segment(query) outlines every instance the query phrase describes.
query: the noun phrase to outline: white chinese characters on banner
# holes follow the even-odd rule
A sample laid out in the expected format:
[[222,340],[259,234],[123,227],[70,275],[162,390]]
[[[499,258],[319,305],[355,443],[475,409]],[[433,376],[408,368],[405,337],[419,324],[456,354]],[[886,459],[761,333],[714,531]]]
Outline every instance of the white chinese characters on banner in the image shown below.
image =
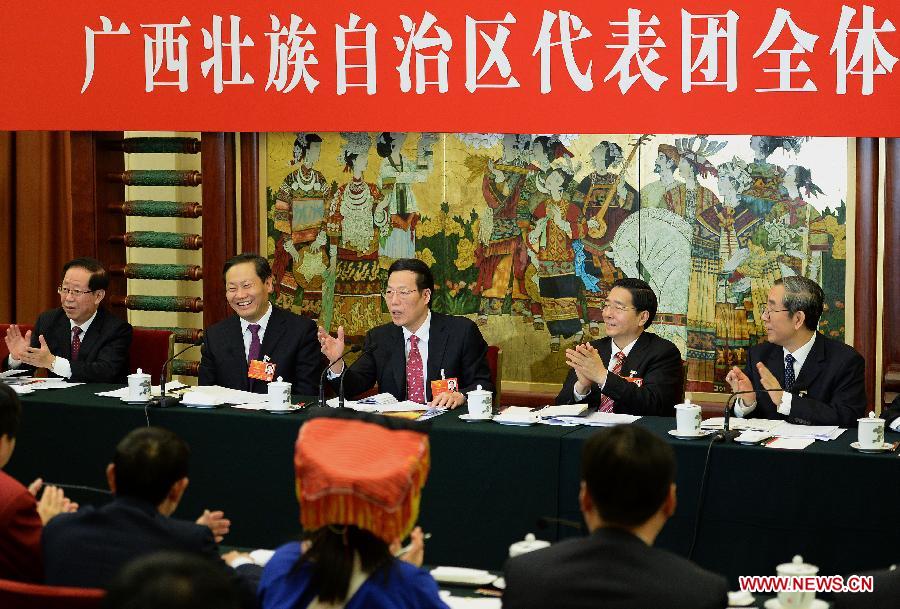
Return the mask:
[[[782,8],[778,8],[766,37],[753,55],[754,60],[764,53],[778,55],[778,68],[763,68],[763,72],[779,74],[778,88],[760,88],[754,89],[759,92],[818,91],[815,84],[810,78],[799,88],[792,87],[792,74],[796,73],[801,74],[811,72],[808,64],[801,58],[795,67],[791,56],[813,52],[815,44],[819,37],[802,29],[794,23],[790,12]],[[786,26],[795,44],[790,49],[772,49],[773,45],[782,34]]]
[[[312,76],[307,67],[318,64],[318,60],[314,53],[314,44],[307,38],[317,33],[315,27],[309,22],[301,29],[302,18],[292,13],[289,26],[283,28],[278,17],[270,14],[272,32],[266,34],[270,39],[270,51],[269,72],[266,86],[266,90],[273,86],[275,90],[284,93],[289,93],[302,81],[309,93],[313,93],[320,82]],[[288,82],[289,71],[291,76]]]
[[[759,86],[754,79],[754,93],[818,91],[810,68],[820,34],[805,30],[788,9],[776,8],[766,32],[743,30],[740,35],[752,38],[757,50],[741,64],[738,56],[739,14],[734,10],[698,16],[680,8],[680,41],[681,92],[688,93],[701,86],[716,86],[730,93],[739,90],[738,70],[755,66],[771,86]],[[540,71],[538,87],[542,94],[553,93],[552,70],[554,47],[558,47],[570,79],[580,92],[593,92],[593,54],[602,44],[588,42],[594,35],[582,17],[564,10],[542,12],[538,32],[509,27],[520,22],[510,10],[500,19],[477,19],[465,14],[465,89],[472,94],[479,90],[520,88],[507,47],[532,48],[530,55],[516,61],[537,61]],[[879,78],[891,74],[898,59],[891,51],[897,43],[896,28],[888,18],[876,18],[875,8],[863,4],[861,12],[843,5],[829,52],[835,59],[836,95],[845,95],[858,76],[860,94],[873,95]],[[380,52],[397,67],[399,91],[448,93],[453,34],[427,9],[419,21],[401,13],[387,32],[395,44]],[[658,13],[643,14],[640,8],[627,8],[625,20],[610,20],[605,48],[620,52],[602,82],[614,80],[623,96],[641,79],[653,90],[659,93],[669,77],[653,66],[668,46],[661,32],[663,22]],[[270,40],[266,91],[295,92],[302,81],[308,94],[315,93],[321,82],[310,69],[321,61],[313,40],[319,33],[314,24],[293,13],[287,23],[270,14],[271,31],[261,33]],[[377,93],[377,24],[350,12],[345,25],[335,22],[334,93],[345,96],[352,89],[364,89],[369,96]],[[180,92],[188,91],[188,46],[191,21],[184,15],[179,22],[143,24],[145,92],[161,86],[176,86]],[[201,27],[204,48],[212,52],[199,64],[204,77],[209,77],[214,93],[221,93],[226,85],[254,85],[252,72],[241,68],[241,49],[254,46],[253,36],[241,33],[241,16],[227,16],[228,31],[223,33],[224,16],[211,15],[209,29]],[[131,30],[124,21],[116,29],[108,17],[100,16],[100,30],[85,26],[85,73],[81,91],[84,95],[94,79],[97,35],[130,36]],[[380,22],[390,22],[391,16],[380,16]]]
[[[502,21],[478,21],[469,16],[466,17],[466,89],[471,93],[480,88],[516,88],[520,86],[518,80],[513,76],[510,61],[503,49],[504,45],[510,34],[510,30],[504,25],[515,24],[517,19],[508,11]],[[488,56],[480,70],[478,70],[477,54],[478,42],[475,33],[479,34],[488,47]],[[494,66],[505,83],[492,84],[478,83]],[[492,38],[486,32],[478,27],[487,24],[497,24],[496,35]]]

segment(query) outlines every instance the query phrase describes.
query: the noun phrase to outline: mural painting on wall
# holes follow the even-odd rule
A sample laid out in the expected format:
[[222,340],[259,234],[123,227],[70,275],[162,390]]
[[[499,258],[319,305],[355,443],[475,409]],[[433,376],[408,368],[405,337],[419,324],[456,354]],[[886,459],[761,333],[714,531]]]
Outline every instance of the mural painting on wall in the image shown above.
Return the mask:
[[436,281],[433,309],[475,319],[489,343],[504,347],[504,380],[559,384],[566,373],[565,347],[603,336],[603,302],[611,284],[621,276],[647,279],[659,297],[660,307],[651,330],[674,341],[686,359],[688,391],[722,391],[727,368],[744,363],[748,347],[766,338],[760,312],[772,283],[781,276],[804,274],[824,287],[827,306],[819,329],[833,337],[844,338],[844,320],[847,145],[846,139],[761,136],[454,134],[384,132],[380,133],[269,133],[266,146],[268,250],[275,277],[277,302],[332,329],[341,325],[352,339],[360,339],[368,329],[389,320],[381,297],[389,264],[401,257],[418,257],[432,266]]

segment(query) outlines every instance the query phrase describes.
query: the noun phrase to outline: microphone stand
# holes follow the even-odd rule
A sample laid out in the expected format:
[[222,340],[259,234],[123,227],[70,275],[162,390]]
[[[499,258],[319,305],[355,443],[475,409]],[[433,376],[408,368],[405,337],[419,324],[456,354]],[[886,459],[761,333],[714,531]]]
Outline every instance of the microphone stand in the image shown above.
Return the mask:
[[179,356],[190,349],[199,346],[195,343],[182,349],[166,360],[163,365],[160,375],[160,397],[151,399],[149,405],[153,407],[164,408],[175,406],[180,403],[181,399],[179,396],[166,396],[166,367],[170,364]]
[[[730,417],[732,408],[735,403],[737,398],[746,394],[755,394],[753,395],[765,394],[773,390],[765,389],[753,389],[730,393],[726,403],[724,411],[723,430],[716,433],[716,439],[727,443],[732,441],[739,433],[730,429]],[[782,389],[780,391],[786,391]]]
[[[365,354],[373,352],[378,346],[374,343],[370,343],[364,346],[356,345],[351,346],[348,350],[333,362],[329,363],[325,368],[320,376],[319,393],[319,404],[322,408],[326,406],[325,397],[325,378],[331,366],[340,361],[343,361],[345,356],[349,354],[361,351]],[[345,408],[344,379],[347,368],[346,362],[344,362],[344,366],[339,376],[338,408]]]

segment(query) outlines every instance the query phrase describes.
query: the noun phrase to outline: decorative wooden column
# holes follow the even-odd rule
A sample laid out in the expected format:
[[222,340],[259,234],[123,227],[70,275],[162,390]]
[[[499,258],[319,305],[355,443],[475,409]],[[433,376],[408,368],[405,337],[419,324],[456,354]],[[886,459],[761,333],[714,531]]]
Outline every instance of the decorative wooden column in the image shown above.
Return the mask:
[[204,132],[201,137],[202,197],[203,212],[202,219],[204,284],[203,292],[203,326],[207,327],[225,318],[229,311],[225,298],[224,283],[221,278],[221,270],[226,259],[236,254],[236,227],[235,157],[234,134],[221,132]]
[[265,247],[265,243],[260,243],[259,235],[260,213],[259,186],[259,138],[258,133],[240,133],[241,167],[241,236],[240,240],[242,252],[256,252],[265,257],[267,252],[262,251]]
[[866,361],[866,392],[870,409],[876,403],[875,386],[877,286],[877,258],[879,161],[879,142],[877,138],[856,138],[857,179],[856,185],[855,244],[854,321],[853,345]]
[[882,346],[883,382],[884,400],[889,400],[900,391],[900,138],[886,138],[885,142],[886,148],[884,257],[883,275],[884,279],[883,292],[884,301]]

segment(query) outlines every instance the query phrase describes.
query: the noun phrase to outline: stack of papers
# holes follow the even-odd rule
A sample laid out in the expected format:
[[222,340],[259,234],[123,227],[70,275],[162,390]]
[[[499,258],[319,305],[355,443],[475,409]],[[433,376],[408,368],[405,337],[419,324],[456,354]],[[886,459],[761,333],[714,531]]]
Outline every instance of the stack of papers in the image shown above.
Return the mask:
[[[738,431],[752,430],[769,432],[782,423],[776,420],[753,418],[747,419],[735,417],[731,417],[729,421],[729,426],[731,430]],[[701,426],[702,429],[723,429],[724,421],[724,417],[714,417],[702,421]]]
[[[408,412],[428,410],[426,405],[407,400],[399,401],[391,394],[387,393],[382,393],[356,401],[352,400],[344,400],[344,406],[361,412],[375,413]],[[326,404],[330,407],[337,408],[340,400],[336,397],[331,399],[327,400]]]
[[10,385],[18,394],[23,395],[39,390],[61,389],[78,386],[85,383],[75,383],[69,382],[62,378],[52,377],[54,378],[33,378],[27,381],[22,377],[18,377],[24,381],[20,384],[12,384]]
[[562,405],[546,406],[537,411],[538,415],[543,418],[558,417],[578,417],[584,414],[588,407],[588,404],[572,404],[570,405]]
[[624,424],[630,424],[641,418],[641,416],[615,413],[594,412],[587,416],[577,417],[562,416],[547,420],[544,423],[560,425],[582,425],[600,427],[609,427]]
[[837,426],[816,426],[798,425],[782,422],[771,431],[773,436],[788,439],[802,439],[821,440],[826,441],[836,439],[846,430]]
[[530,425],[538,423],[540,419],[539,415],[531,409],[527,407],[513,406],[509,406],[500,414],[494,416],[492,421],[503,424],[524,425]]
[[[261,394],[218,386],[198,386],[184,393],[182,397],[182,403],[186,405],[195,405],[212,406],[226,404],[256,404],[267,401],[267,394]],[[166,385],[171,388],[172,383]]]

